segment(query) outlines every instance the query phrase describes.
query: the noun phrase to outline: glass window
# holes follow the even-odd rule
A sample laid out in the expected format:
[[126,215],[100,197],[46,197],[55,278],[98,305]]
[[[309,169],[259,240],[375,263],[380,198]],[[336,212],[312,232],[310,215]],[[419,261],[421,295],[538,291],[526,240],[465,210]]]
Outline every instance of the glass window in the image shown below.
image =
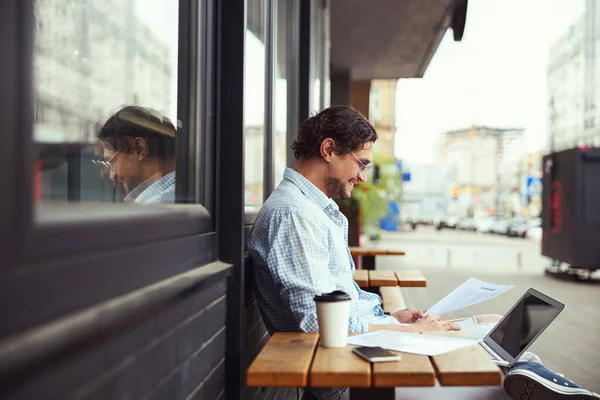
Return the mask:
[[264,174],[265,120],[265,78],[266,74],[265,63],[265,50],[266,7],[265,0],[247,0],[247,24],[244,63],[244,116],[245,138],[245,204],[249,206],[262,206],[264,196],[263,191]]
[[312,115],[321,110],[322,106],[321,86],[323,71],[323,17],[321,1],[314,0],[311,6],[311,56],[309,98],[309,111]]
[[35,0],[34,89],[34,137],[36,152],[34,203],[59,202],[112,202],[138,204],[162,204],[175,202],[175,149],[179,125],[177,118],[178,2],[169,0],[111,0],[99,1],[77,0]]
[[330,106],[330,78],[329,73],[330,51],[330,17],[328,3],[317,0],[314,0],[311,9],[312,30],[311,31],[311,47],[310,94],[310,112],[316,112]]
[[321,104],[323,109],[331,106],[331,92],[330,69],[330,51],[331,47],[330,30],[330,7],[329,2],[323,2],[324,7],[323,12],[323,44],[324,48],[323,55],[323,81],[324,83],[321,94],[322,98]]
[[287,42],[287,18],[289,5],[287,1],[274,2],[276,8],[276,20],[274,38],[275,59],[274,72],[273,97],[274,144],[274,189],[282,181],[287,161],[287,110],[288,106],[287,97],[288,81],[287,72],[289,65],[287,54],[289,46]]

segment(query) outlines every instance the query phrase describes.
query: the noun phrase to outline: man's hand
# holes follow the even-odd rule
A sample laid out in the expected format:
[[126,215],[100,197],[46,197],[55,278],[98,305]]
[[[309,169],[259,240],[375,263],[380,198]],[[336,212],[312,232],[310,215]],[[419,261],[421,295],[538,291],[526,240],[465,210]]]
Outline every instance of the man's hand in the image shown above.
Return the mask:
[[418,332],[425,332],[448,331],[459,331],[460,327],[448,321],[442,321],[439,316],[427,315],[413,324],[414,329]]
[[424,312],[421,310],[411,308],[407,308],[396,312],[391,314],[393,317],[401,323],[412,323],[424,317]]

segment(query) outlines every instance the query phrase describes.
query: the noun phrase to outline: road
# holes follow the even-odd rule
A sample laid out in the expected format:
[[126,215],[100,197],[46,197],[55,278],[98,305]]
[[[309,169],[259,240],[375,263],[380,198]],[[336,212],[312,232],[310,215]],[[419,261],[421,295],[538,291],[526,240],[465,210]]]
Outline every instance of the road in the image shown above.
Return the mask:
[[493,283],[515,285],[512,290],[494,299],[446,316],[451,319],[472,314],[495,313],[503,314],[515,303],[528,288],[532,287],[566,304],[566,308],[532,346],[531,350],[537,354],[547,366],[588,389],[600,393],[600,283],[564,281],[544,274],[544,268],[550,262],[540,255],[539,245],[526,240],[448,230],[439,232],[428,228],[423,228],[413,232],[385,232],[381,244],[405,250],[406,256],[386,256],[376,258],[377,269],[420,269],[428,280],[428,288],[404,288],[403,292],[408,306],[426,309],[470,277],[474,277]]

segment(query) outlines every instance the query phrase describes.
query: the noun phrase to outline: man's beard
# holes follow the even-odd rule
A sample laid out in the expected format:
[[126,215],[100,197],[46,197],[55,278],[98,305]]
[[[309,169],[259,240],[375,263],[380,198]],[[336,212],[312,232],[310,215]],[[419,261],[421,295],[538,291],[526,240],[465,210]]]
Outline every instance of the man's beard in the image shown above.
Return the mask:
[[347,183],[337,178],[328,178],[327,185],[327,190],[328,194],[331,198],[340,199],[346,199],[350,198],[350,195],[347,191],[346,186]]
[[128,185],[127,184],[122,178],[118,177],[116,177],[116,178],[113,182],[113,187],[114,191],[113,196],[113,201],[116,202],[122,202],[123,200],[127,195],[129,191]]

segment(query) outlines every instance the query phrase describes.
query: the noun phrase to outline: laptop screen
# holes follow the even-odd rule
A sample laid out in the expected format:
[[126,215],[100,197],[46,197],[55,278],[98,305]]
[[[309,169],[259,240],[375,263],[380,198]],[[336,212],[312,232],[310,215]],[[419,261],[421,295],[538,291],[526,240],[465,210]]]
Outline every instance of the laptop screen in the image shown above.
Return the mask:
[[541,294],[536,296],[533,290],[529,290],[514,307],[499,323],[488,336],[500,347],[507,353],[514,358],[520,355],[531,343],[556,317],[565,306]]

